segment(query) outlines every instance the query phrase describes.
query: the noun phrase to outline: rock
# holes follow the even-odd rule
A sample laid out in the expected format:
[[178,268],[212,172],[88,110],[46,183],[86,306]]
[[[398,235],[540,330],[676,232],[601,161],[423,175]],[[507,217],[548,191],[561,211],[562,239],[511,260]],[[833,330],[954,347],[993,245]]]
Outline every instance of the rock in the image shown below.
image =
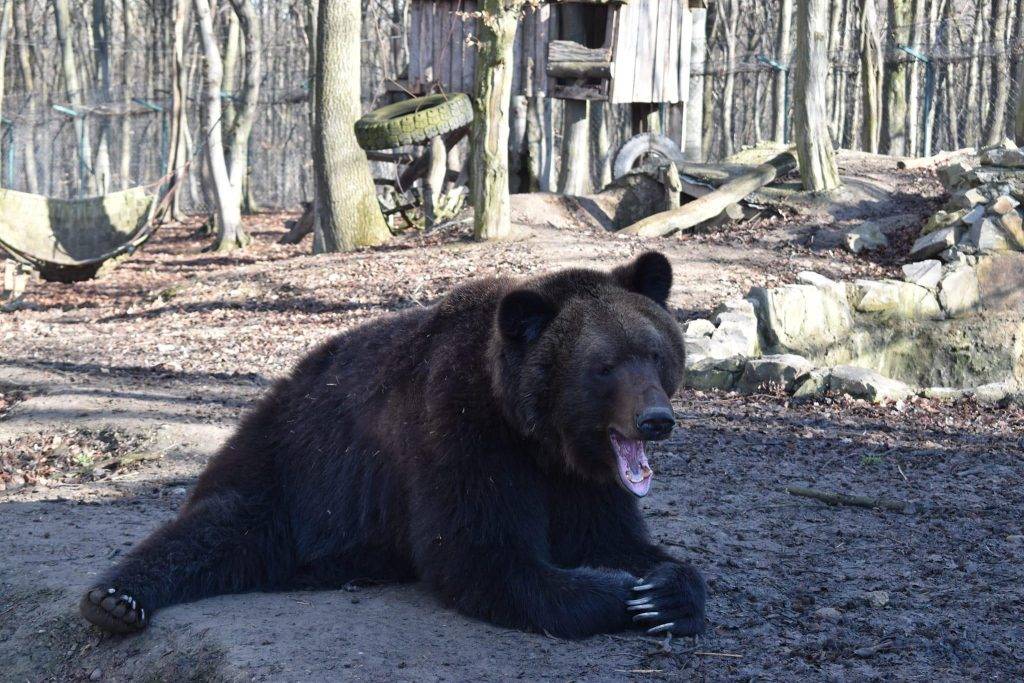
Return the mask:
[[1021,204],[1015,198],[1005,194],[1000,196],[995,200],[990,208],[993,213],[1002,216],[1017,208]]
[[97,668],[90,673],[89,678],[90,681],[98,681],[102,679],[103,674],[101,669]]
[[929,387],[922,390],[920,394],[925,398],[944,401],[954,401],[964,398],[967,394],[966,390],[947,387]]
[[946,264],[955,265],[969,265],[967,261],[968,256],[962,252],[959,246],[954,246],[939,253],[938,258]]
[[906,281],[931,290],[936,290],[942,277],[943,269],[942,261],[931,259],[913,263],[907,264],[902,267],[904,278]]
[[1024,219],[1020,213],[1016,210],[1012,210],[999,217],[999,223],[1000,227],[1009,239],[1015,249],[1019,251],[1024,251]]
[[709,320],[703,319],[695,319],[682,324],[682,328],[684,336],[699,336],[710,337],[714,332],[716,328],[715,324]]
[[948,227],[930,233],[921,237],[916,241],[911,249],[909,256],[911,260],[922,260],[930,258],[957,244],[958,235],[958,231],[956,227]]
[[827,392],[829,384],[830,369],[826,368],[818,368],[810,372],[802,381],[798,381],[793,393],[794,398],[810,398],[823,395]]
[[958,162],[941,168],[937,172],[940,180],[947,191],[954,191],[966,178],[974,170],[973,166],[965,162]]
[[836,248],[843,244],[845,240],[845,231],[832,228],[821,228],[812,235],[810,245],[814,250],[827,250]]
[[735,299],[726,302],[716,310],[713,320],[718,326],[710,337],[709,358],[722,359],[737,356],[748,358],[759,354],[758,320],[752,303],[743,299]]
[[985,152],[982,156],[982,162],[987,165],[1011,168],[1024,168],[1024,153],[1015,147],[1013,148],[1000,147]]
[[931,217],[922,230],[920,234],[924,235],[946,227],[952,226],[961,221],[967,213],[967,210],[962,210],[951,212],[940,210]]
[[1010,403],[1021,390],[1020,386],[1013,380],[988,384],[977,387],[971,392],[972,397],[980,404],[993,406],[1004,407]]
[[845,239],[845,248],[852,253],[857,254],[863,251],[871,251],[889,246],[889,240],[876,223],[870,222],[866,222],[846,232]]
[[979,253],[990,253],[1007,251],[1011,250],[1009,242],[996,220],[992,218],[986,218],[974,224],[965,239],[968,244],[976,248]]
[[957,192],[952,196],[951,201],[957,207],[970,210],[976,207],[987,203],[987,198],[978,188],[972,188],[964,191]]
[[745,363],[745,358],[737,356],[732,358],[720,359],[709,358],[702,360],[687,368],[684,377],[684,382],[687,387],[700,390],[716,390],[729,391],[734,387]]
[[1024,311],[1024,254],[1013,252],[982,257],[974,270],[978,282],[982,308],[988,311],[996,311],[1019,312]]
[[939,300],[943,309],[949,317],[957,317],[974,310],[980,304],[980,294],[979,283],[974,269],[967,266],[960,266],[947,273],[940,284]]
[[747,361],[737,385],[739,391],[747,394],[778,389],[791,393],[797,382],[810,373],[814,365],[804,357],[793,354],[775,354]]
[[795,353],[808,356],[807,352],[832,347],[840,340],[845,339],[853,325],[852,315],[846,298],[838,288],[825,288],[803,284],[793,284],[772,288],[753,288],[748,297],[756,304],[766,343],[773,353]]
[[705,360],[710,356],[710,337],[701,335],[684,335],[683,339],[684,343],[684,367],[688,369]]
[[830,607],[823,607],[816,610],[813,614],[815,619],[832,623],[838,623],[842,621],[842,613],[837,609]]
[[960,221],[965,225],[972,226],[982,219],[983,219],[986,214],[986,208],[982,206],[978,206],[962,214]]
[[864,597],[868,604],[876,608],[884,608],[889,604],[890,600],[889,594],[885,591],[878,590],[880,591],[872,591],[865,593]]
[[829,390],[877,403],[907,399],[914,394],[913,388],[902,382],[888,378],[870,369],[853,366],[839,366],[832,369],[829,375]]
[[831,288],[841,284],[823,275],[810,271],[801,271],[797,276],[798,283],[808,284],[824,288]]
[[866,313],[878,313],[890,317],[909,319],[940,319],[944,317],[942,310],[933,291],[927,288],[911,283],[894,280],[875,281],[871,280],[856,280],[851,290],[850,300],[856,310]]

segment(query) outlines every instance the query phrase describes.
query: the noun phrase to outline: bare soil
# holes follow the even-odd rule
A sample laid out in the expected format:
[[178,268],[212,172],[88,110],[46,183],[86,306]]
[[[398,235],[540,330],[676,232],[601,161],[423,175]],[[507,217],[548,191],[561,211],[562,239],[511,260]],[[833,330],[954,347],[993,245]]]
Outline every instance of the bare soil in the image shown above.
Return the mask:
[[[447,611],[421,586],[381,586],[350,591],[227,596],[167,609],[138,637],[111,637],[87,627],[74,612],[78,597],[92,577],[174,513],[199,472],[245,408],[316,342],[388,311],[426,304],[465,279],[495,273],[529,273],[570,265],[608,267],[652,245],[668,253],[678,274],[672,309],[680,320],[707,315],[721,301],[758,285],[792,281],[802,269],[844,278],[893,274],[915,224],[934,208],[937,186],[927,173],[894,176],[883,164],[847,159],[847,172],[892,185],[887,199],[858,207],[857,215],[773,215],[712,233],[647,242],[604,234],[581,217],[571,201],[542,195],[516,196],[514,215],[522,236],[501,244],[472,243],[465,220],[429,233],[403,236],[382,249],[312,258],[307,246],[276,246],[285,215],[263,215],[248,221],[257,243],[243,254],[203,255],[192,225],[165,227],[140,253],[103,279],[74,285],[34,283],[24,309],[0,316],[0,615],[0,658],[4,680],[498,680],[512,679],[833,680],[1020,680],[1024,673],[1024,528],[1024,412],[920,400],[880,407],[842,399],[793,404],[785,398],[681,392],[675,401],[681,428],[654,453],[655,487],[644,503],[654,536],[704,570],[710,584],[709,632],[697,640],[656,640],[627,632],[571,642],[496,628]],[[815,228],[869,218],[887,221],[895,244],[890,251],[861,258],[842,253],[816,253],[804,246]],[[912,514],[832,506],[786,494],[789,485],[914,502]]]

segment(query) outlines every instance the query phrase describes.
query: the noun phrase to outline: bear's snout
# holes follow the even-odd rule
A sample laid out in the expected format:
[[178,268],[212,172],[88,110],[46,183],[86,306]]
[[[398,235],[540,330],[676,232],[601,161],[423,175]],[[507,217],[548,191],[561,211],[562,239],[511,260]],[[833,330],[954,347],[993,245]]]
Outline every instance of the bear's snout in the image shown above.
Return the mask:
[[638,412],[635,419],[635,425],[642,439],[646,441],[663,440],[669,437],[675,426],[675,418],[671,408],[664,406],[651,406]]

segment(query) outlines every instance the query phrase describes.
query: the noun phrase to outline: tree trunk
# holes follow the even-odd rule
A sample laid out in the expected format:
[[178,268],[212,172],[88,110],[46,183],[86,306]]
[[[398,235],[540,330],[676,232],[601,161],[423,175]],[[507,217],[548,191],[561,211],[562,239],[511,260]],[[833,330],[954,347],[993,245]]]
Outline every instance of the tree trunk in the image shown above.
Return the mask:
[[[96,63],[96,86],[99,92],[99,97],[105,102],[110,102],[110,50],[111,30],[106,0],[92,0],[92,30]],[[96,149],[93,158],[96,187],[99,194],[105,194],[109,192],[111,184],[111,167],[109,147],[110,129],[110,118],[102,115],[98,120]]]
[[[23,0],[19,2],[11,2],[14,6],[14,24],[18,53],[18,64],[23,86],[26,92],[35,93],[35,81],[30,40],[28,16],[28,0]],[[31,136],[23,147],[26,188],[30,193],[39,194],[38,176],[36,167],[34,131],[34,126],[31,130]],[[36,118],[36,98],[31,96],[28,100],[27,115],[33,122]]]
[[230,0],[236,16],[240,25],[244,48],[244,69],[241,90],[233,99],[234,119],[229,135],[227,163],[232,186],[238,189],[239,199],[241,205],[248,171],[248,158],[251,134],[256,117],[262,72],[262,38],[258,18],[250,0]]
[[719,104],[721,112],[721,127],[723,139],[722,152],[725,157],[733,154],[734,150],[733,112],[735,104],[736,36],[739,20],[739,9],[732,3],[728,3],[724,0],[720,0],[716,4],[719,15],[719,23],[722,27],[725,44],[726,60],[722,98]]
[[776,58],[787,70],[776,70],[774,74],[773,91],[773,137],[776,142],[784,143],[786,139],[786,126],[788,119],[787,94],[790,61],[791,57],[792,13],[792,0],[780,0],[780,5],[776,38]]
[[861,75],[862,80],[863,130],[863,148],[872,153],[878,153],[880,149],[882,117],[882,92],[884,73],[882,45],[878,29],[878,23],[875,0],[860,0],[860,31],[861,35],[860,52]]
[[217,208],[216,219],[217,235],[211,250],[223,252],[245,246],[250,241],[242,229],[238,187],[232,184],[226,160],[223,139],[222,106],[221,100],[223,69],[221,58],[214,30],[209,0],[194,0],[205,60],[205,82],[203,92],[204,128],[206,132],[207,159]]
[[[13,8],[14,0],[0,0],[0,117],[2,117],[3,106],[3,98],[5,90],[6,58],[9,41],[13,26]],[[5,144],[14,145],[13,131],[9,139],[4,125],[0,122],[0,152],[5,151]],[[3,174],[0,172],[0,187],[3,187]]]
[[827,122],[826,99],[826,81],[828,76],[827,38],[828,0],[797,0],[797,43],[794,79],[794,135],[797,147],[801,175],[805,189],[814,192],[827,192],[838,188],[841,183],[834,155],[834,150]]
[[75,50],[71,19],[67,0],[53,0],[54,14],[58,40],[60,44],[61,66],[67,98],[71,107],[81,113],[72,118],[78,144],[78,158],[80,170],[79,181],[80,195],[85,196],[94,194],[95,188],[92,175],[91,160],[92,151],[90,141],[89,130],[83,109],[83,99],[75,56]]
[[902,156],[908,154],[907,123],[907,85],[909,56],[897,50],[899,46],[905,46],[909,44],[910,27],[913,19],[911,0],[891,0],[889,11],[889,23],[892,40],[890,51],[895,60],[890,65],[885,82],[885,107],[883,112],[884,126],[884,148],[889,155]]
[[964,131],[965,142],[975,145],[981,144],[981,127],[985,120],[977,116],[977,113],[982,111],[981,92],[981,81],[982,67],[981,46],[984,41],[983,30],[983,10],[984,0],[979,0],[975,15],[971,37],[971,43],[967,94],[965,100],[969,114]]
[[131,4],[128,0],[122,0],[122,17],[123,47],[121,63],[121,74],[122,104],[125,112],[120,119],[120,130],[121,142],[119,155],[121,184],[122,189],[127,189],[131,182],[131,117],[127,113],[131,100],[131,91],[129,87],[131,80],[131,69],[132,41],[134,34],[134,29]]
[[[992,48],[995,54],[992,65],[992,81],[995,91],[988,117],[986,143],[991,145],[999,142],[1006,136],[1006,113],[1009,102],[1012,74],[1010,68],[1010,60],[1008,55],[1007,34],[1008,0],[994,0],[992,14]],[[1024,88],[1024,83],[1020,87]]]
[[168,189],[173,193],[170,206],[171,216],[178,221],[184,218],[180,203],[182,179],[187,170],[187,146],[186,142],[187,124],[188,73],[185,64],[185,36],[190,15],[189,0],[174,0],[173,30],[173,45],[170,58],[171,74],[171,101],[169,147],[167,161]]
[[[921,140],[921,128],[923,109],[921,102],[923,64],[915,58],[908,63],[907,137],[907,151],[910,156],[920,156]],[[908,33],[910,47],[917,51],[922,51],[927,23],[927,17],[925,8],[926,0],[914,0],[913,17],[913,24]],[[928,0],[929,3],[936,0]]]
[[475,114],[471,137],[471,196],[475,211],[474,232],[477,239],[499,239],[509,237],[512,233],[508,184],[508,167],[509,111],[512,85],[514,40],[524,0],[481,0],[479,7],[485,18],[478,23],[480,44],[477,51],[474,99]]
[[379,245],[389,239],[390,234],[381,212],[366,156],[356,142],[353,126],[361,114],[360,91],[360,9],[358,3],[320,1],[317,26],[315,114],[316,126],[313,136],[313,152],[317,191],[317,209],[322,252],[350,251],[358,247]]

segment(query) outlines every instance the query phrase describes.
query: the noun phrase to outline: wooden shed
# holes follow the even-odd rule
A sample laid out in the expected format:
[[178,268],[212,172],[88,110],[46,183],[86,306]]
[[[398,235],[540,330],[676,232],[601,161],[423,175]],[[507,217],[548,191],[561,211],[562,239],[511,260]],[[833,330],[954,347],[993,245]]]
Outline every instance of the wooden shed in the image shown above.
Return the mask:
[[[530,96],[540,94],[555,98],[602,100],[617,103],[686,103],[690,91],[691,67],[695,61],[703,62],[703,54],[695,55],[694,42],[702,49],[705,13],[691,10],[706,7],[706,0],[578,0],[547,2],[527,10],[516,35],[513,94]],[[411,0],[408,88],[417,95],[434,90],[472,92],[475,69],[475,50],[466,40],[476,34],[476,20],[465,16],[477,10],[474,0]],[[560,9],[573,3],[585,18],[586,44],[563,39],[568,32]]]

